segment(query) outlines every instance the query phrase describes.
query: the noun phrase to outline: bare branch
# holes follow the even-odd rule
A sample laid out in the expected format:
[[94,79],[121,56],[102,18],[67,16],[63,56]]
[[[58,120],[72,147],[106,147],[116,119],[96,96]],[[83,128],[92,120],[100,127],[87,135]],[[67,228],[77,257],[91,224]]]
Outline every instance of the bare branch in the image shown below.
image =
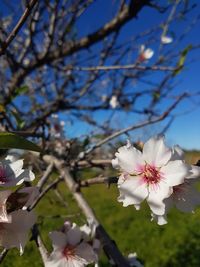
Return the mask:
[[16,36],[17,34],[20,30],[29,16],[33,8],[37,2],[39,0],[31,0],[30,3],[28,3],[26,8],[24,12],[20,18],[16,25],[11,32],[5,41],[1,43],[0,56],[4,54],[7,48]]

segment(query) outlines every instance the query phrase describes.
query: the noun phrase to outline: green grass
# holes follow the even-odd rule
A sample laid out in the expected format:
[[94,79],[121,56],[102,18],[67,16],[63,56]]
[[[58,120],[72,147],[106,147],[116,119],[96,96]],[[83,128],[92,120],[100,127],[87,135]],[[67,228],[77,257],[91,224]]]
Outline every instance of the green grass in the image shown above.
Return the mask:
[[[98,218],[113,239],[115,240],[123,254],[126,255],[131,252],[136,252],[145,265],[145,267],[200,267],[200,209],[196,210],[195,214],[184,214],[176,210],[171,210],[168,216],[168,224],[164,226],[159,226],[154,222],[150,222],[150,211],[146,204],[143,204],[140,211],[136,211],[132,206],[125,208],[117,201],[118,191],[115,185],[108,188],[104,185],[98,185],[88,188],[84,188],[83,193],[88,201],[92,206],[95,211]],[[65,217],[69,216],[71,220],[75,221],[80,225],[84,223],[84,217],[79,214],[79,210],[71,196],[66,189],[64,184],[60,184],[59,188],[69,206],[63,206],[57,197],[53,192],[49,192],[37,207],[36,210],[38,217],[39,226],[44,240],[48,248],[51,249],[48,233],[53,230],[58,229],[62,226]],[[10,250],[2,265],[6,267],[20,267],[26,266],[37,267],[42,266],[39,254],[34,242],[32,241],[27,244],[24,254],[21,258],[17,249]],[[200,158],[200,154],[188,155],[189,160],[195,162]],[[109,265],[104,255],[100,261],[102,267]],[[90,171],[87,171],[87,176],[93,176]],[[61,217],[55,217],[58,213]]]

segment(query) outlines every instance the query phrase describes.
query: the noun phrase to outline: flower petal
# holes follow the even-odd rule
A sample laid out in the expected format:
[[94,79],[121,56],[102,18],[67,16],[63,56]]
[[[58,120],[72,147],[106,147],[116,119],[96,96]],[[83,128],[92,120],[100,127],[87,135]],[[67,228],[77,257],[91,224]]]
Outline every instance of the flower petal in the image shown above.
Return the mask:
[[183,161],[179,160],[174,160],[176,161],[169,161],[167,165],[162,167],[160,171],[162,172],[165,179],[164,180],[169,186],[173,186],[181,184],[184,182],[185,177],[187,177],[189,171],[188,166]]
[[186,178],[189,179],[199,178],[200,176],[200,167],[198,166],[191,165],[190,167],[189,174]]
[[158,225],[163,225],[167,224],[167,220],[166,215],[156,215],[152,213],[151,216],[152,216],[151,221],[155,220],[156,221]]
[[64,248],[67,244],[67,236],[63,233],[59,231],[54,231],[49,233],[49,237],[51,238],[52,242],[52,244],[54,248],[55,249],[59,248],[60,249]]
[[132,146],[126,147],[128,146],[121,146],[118,151],[115,155],[118,160],[118,163],[122,169],[123,170],[129,173],[137,173],[139,166],[144,164],[144,161],[143,161],[141,152],[134,147]]
[[71,245],[74,246],[78,244],[81,240],[82,236],[82,233],[79,227],[78,227],[74,224],[73,223],[73,228],[69,229],[69,230],[66,234],[67,238],[67,242]]
[[97,256],[94,251],[92,247],[88,244],[85,242],[83,242],[77,246],[75,251],[76,255],[82,258],[87,262],[86,264],[92,263],[96,261],[97,261]]
[[126,207],[129,205],[134,204],[138,205],[139,204],[148,196],[148,192],[147,185],[141,181],[141,177],[137,176],[134,177],[128,176],[122,184],[118,185],[119,191],[120,191],[120,195],[118,199],[119,202],[123,202],[123,206]]
[[172,187],[169,187],[166,183],[162,182],[155,188],[150,186],[149,189],[149,194],[147,198],[147,201],[149,205],[152,212],[157,215],[164,215],[166,211],[166,206],[164,202],[163,201],[164,199],[169,197],[173,192],[173,191]]
[[164,142],[164,138],[165,137],[157,136],[150,139],[144,144],[143,151],[143,157],[144,159],[147,163],[155,165],[156,167],[160,167],[164,165],[168,162],[171,157],[172,152],[171,151],[165,144]]

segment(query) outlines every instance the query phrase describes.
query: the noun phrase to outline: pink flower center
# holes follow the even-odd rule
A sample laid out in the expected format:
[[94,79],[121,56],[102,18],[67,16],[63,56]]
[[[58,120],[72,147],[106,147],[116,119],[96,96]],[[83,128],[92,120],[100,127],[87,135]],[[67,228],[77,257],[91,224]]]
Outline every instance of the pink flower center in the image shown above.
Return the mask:
[[64,248],[63,253],[64,256],[67,260],[74,257],[75,255],[75,247],[70,245],[68,245]]
[[3,184],[7,182],[7,179],[5,170],[1,165],[0,168],[0,184]]
[[152,166],[147,164],[143,167],[142,176],[142,177],[145,183],[150,184],[156,184],[160,182],[158,181],[160,181],[162,177],[160,172],[159,169],[154,166]]

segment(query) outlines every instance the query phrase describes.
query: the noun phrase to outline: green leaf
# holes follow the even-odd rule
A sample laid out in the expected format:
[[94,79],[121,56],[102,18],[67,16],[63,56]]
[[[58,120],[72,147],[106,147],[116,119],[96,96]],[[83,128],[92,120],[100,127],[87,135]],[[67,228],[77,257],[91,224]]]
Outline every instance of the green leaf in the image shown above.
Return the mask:
[[29,88],[28,86],[24,85],[23,86],[16,88],[14,93],[11,98],[12,99],[13,99],[18,96],[22,94],[24,94],[28,92]]
[[41,148],[35,144],[31,142],[16,134],[11,133],[7,132],[0,132],[0,149],[9,149],[13,148],[20,149],[29,150],[33,151],[42,152]]
[[29,88],[27,88],[29,87],[25,85],[23,86],[22,86],[16,89],[15,92],[15,96],[22,94],[23,94],[27,93]]
[[173,72],[173,76],[175,76],[179,74],[182,70],[183,69],[186,58],[186,57],[188,53],[192,48],[192,45],[189,45],[181,52],[179,60],[177,64],[176,70]]

